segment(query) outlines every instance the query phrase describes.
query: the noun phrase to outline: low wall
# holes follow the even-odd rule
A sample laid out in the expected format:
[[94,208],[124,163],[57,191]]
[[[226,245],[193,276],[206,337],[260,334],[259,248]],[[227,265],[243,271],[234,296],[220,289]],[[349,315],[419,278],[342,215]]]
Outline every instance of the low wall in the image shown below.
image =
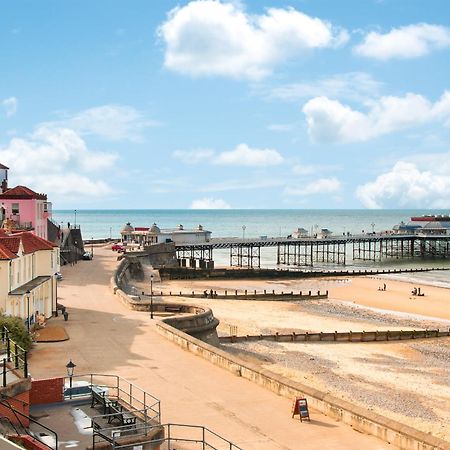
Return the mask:
[[64,378],[60,377],[56,378],[52,378],[33,380],[32,381],[30,400],[31,405],[45,404],[62,402],[64,399]]
[[402,449],[409,450],[450,450],[450,443],[370,411],[363,407],[357,406],[311,387],[294,381],[241,359],[178,330],[167,323],[159,322],[156,325],[159,332],[168,339],[185,349],[217,365],[270,390],[282,396],[292,398],[296,396],[306,396],[311,407],[337,420],[348,424],[358,431],[373,435]]
[[0,388],[0,393],[3,402],[10,405],[14,409],[25,415],[25,417],[20,414],[16,416],[12,410],[6,406],[0,404],[0,417],[7,417],[12,423],[17,425],[21,424],[28,428],[29,424],[29,420],[27,416],[29,416],[31,380],[29,378],[16,381],[9,384],[5,387]]
[[365,342],[384,341],[405,340],[444,337],[450,336],[450,329],[446,330],[397,330],[393,331],[387,330],[378,331],[344,332],[336,332],[302,333],[280,334],[278,333],[267,335],[225,336],[220,337],[219,342],[224,343],[253,342],[264,340],[278,342]]

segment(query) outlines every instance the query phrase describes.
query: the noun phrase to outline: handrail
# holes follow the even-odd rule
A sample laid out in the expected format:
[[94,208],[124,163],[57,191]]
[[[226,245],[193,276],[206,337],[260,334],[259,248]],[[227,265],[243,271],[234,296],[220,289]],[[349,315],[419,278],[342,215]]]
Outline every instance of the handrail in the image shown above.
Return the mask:
[[[157,438],[152,438],[149,440],[144,442],[140,442],[140,444],[161,444],[167,442],[170,449],[170,444],[172,441],[179,442],[186,442],[199,443],[203,444],[203,448],[209,448],[215,450],[224,449],[223,445],[220,447],[215,447],[208,438],[213,436],[219,440],[221,444],[224,444],[228,450],[241,450],[243,449],[222,436],[206,427],[198,425],[171,423],[165,423],[167,424],[158,425],[152,428],[160,428],[162,427],[167,430],[163,437]],[[173,429],[176,428],[192,429],[200,431],[202,435],[195,437],[185,437],[177,436]],[[129,443],[121,445],[119,440],[120,438],[120,430],[116,430],[112,435],[112,440],[113,448],[118,450],[120,449],[129,447]],[[142,428],[142,426],[138,426],[137,429]]]
[[[6,387],[7,383],[6,376],[8,372],[13,372],[14,370],[23,369],[23,377],[26,378],[28,377],[28,368],[27,351],[9,337],[10,333],[9,329],[5,326],[3,326],[0,332],[0,341],[5,345],[6,343],[6,358],[3,358],[1,371],[2,383],[3,387]],[[7,363],[12,361],[13,360],[14,364],[14,368],[7,368]]]
[[[52,450],[58,450],[58,436],[56,432],[27,415],[17,410],[11,406],[7,400],[0,400],[0,404],[8,408],[9,408],[23,428],[26,434],[34,439],[38,441],[46,447]],[[43,428],[52,435],[54,435],[55,441],[55,446],[54,448],[49,445],[40,439],[39,436],[30,433],[30,432],[22,423],[18,416],[19,415],[31,422],[36,424]]]

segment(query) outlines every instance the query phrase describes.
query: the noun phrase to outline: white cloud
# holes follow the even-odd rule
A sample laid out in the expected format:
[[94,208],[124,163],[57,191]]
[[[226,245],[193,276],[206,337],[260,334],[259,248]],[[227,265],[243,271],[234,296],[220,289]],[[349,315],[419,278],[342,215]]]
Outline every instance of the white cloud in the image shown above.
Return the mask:
[[450,92],[444,92],[440,99],[434,104],[421,95],[409,93],[402,97],[386,96],[369,103],[369,109],[367,113],[354,110],[350,107],[336,100],[332,100],[326,97],[317,97],[307,102],[303,108],[307,123],[309,135],[316,142],[339,142],[344,143],[366,141],[375,137],[410,127],[424,124],[431,121],[448,121],[450,117]]
[[339,165],[314,164],[316,165],[300,163],[302,164],[297,164],[292,167],[292,173],[299,176],[316,175],[325,172],[334,172],[342,169]]
[[408,59],[420,57],[429,53],[433,50],[450,46],[450,28],[425,23],[421,23],[392,29],[389,33],[383,34],[376,32],[371,32],[367,34],[362,43],[355,47],[355,53],[362,56],[382,60],[386,60],[394,58]]
[[307,196],[312,195],[334,193],[340,190],[341,184],[339,180],[333,177],[331,178],[322,178],[309,183],[303,186],[288,187],[284,190],[284,194],[290,196]]
[[342,99],[363,100],[377,95],[382,87],[382,83],[375,80],[370,74],[362,72],[348,72],[350,73],[338,74],[331,77],[309,82],[303,82],[284,85],[271,89],[269,93],[269,98],[274,98],[286,101],[297,101],[302,99],[323,96]]
[[190,209],[230,209],[231,207],[227,202],[222,199],[210,198],[201,198],[203,199],[198,199],[193,201],[190,206]]
[[218,155],[214,162],[219,165],[257,166],[268,166],[277,165],[283,162],[283,158],[279,152],[273,149],[263,149],[251,148],[246,144],[242,143],[232,150],[223,152]]
[[199,191],[206,192],[217,192],[235,190],[246,190],[259,189],[270,188],[284,185],[285,181],[276,179],[272,176],[268,177],[260,177],[259,179],[247,180],[242,180],[230,179],[219,182],[206,185],[200,188]]
[[133,107],[122,105],[109,104],[87,109],[80,112],[63,120],[42,124],[48,127],[66,127],[74,130],[83,135],[95,135],[108,140],[119,140],[142,141],[142,132],[147,128],[160,125],[158,122],[146,119],[142,113]]
[[177,159],[181,160],[183,163],[190,164],[197,164],[204,161],[210,161],[213,156],[214,156],[215,152],[209,149],[199,149],[193,150],[188,151],[182,150],[177,150],[173,152],[172,156]]
[[81,195],[88,197],[101,197],[113,191],[104,181],[90,175],[113,166],[117,156],[111,153],[95,152],[88,149],[86,143],[78,133],[73,130],[65,128],[50,128],[40,125],[28,138],[12,138],[8,145],[0,148],[0,160],[11,168],[11,174],[15,183],[28,185],[35,190],[48,193],[50,198],[69,196],[74,197]]
[[365,207],[370,208],[396,207],[441,208],[450,208],[450,178],[449,174],[450,164],[450,154],[445,154],[433,161],[428,160],[425,170],[419,169],[415,163],[406,161],[397,161],[391,170],[378,176],[374,181],[362,185],[357,188],[356,195]]
[[235,78],[259,79],[270,74],[275,65],[292,57],[298,57],[308,49],[332,47],[345,43],[348,39],[348,33],[344,30],[335,28],[329,23],[302,13],[292,8],[281,9],[269,7],[263,15],[248,15],[238,2],[223,3],[215,0],[190,1],[186,6],[176,8],[169,12],[167,19],[158,29],[158,33],[165,43],[165,67],[174,71],[195,76],[220,75]]
[[6,117],[11,117],[15,115],[17,111],[18,103],[18,101],[16,97],[10,97],[4,100],[3,99],[2,104],[5,110]]

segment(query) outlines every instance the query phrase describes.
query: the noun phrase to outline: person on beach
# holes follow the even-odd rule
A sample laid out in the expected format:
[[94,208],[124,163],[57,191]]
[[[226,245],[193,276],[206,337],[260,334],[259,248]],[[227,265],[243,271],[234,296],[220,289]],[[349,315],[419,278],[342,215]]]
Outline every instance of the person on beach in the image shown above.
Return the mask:
[[385,283],[383,285],[383,291],[386,291],[386,287],[387,287]]

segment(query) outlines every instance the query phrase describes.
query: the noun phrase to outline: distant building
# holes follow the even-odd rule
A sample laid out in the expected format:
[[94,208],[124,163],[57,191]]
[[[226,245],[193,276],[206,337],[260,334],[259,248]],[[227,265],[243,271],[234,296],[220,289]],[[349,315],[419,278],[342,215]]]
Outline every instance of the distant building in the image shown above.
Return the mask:
[[309,231],[303,228],[298,228],[292,233],[292,237],[295,238],[300,238],[307,237],[309,233],[307,232]]
[[56,309],[57,290],[56,285],[56,273],[60,270],[59,249],[56,245],[29,232],[16,232],[9,234],[0,229],[0,308],[5,314],[19,317],[32,324],[38,315],[49,318]]
[[411,217],[411,221],[407,223],[403,222],[403,221],[393,227],[394,234],[405,234],[412,235],[410,234],[436,236],[450,236],[450,216],[440,215],[424,215],[426,216]]
[[328,238],[332,236],[333,232],[328,229],[324,228],[322,228],[318,234],[317,237],[323,239],[324,239]]
[[25,186],[17,186],[13,188],[8,188],[8,168],[0,163],[0,215],[2,227],[10,231],[13,229],[27,231],[31,231],[39,237],[44,239],[48,239],[48,219],[51,219],[52,213],[52,208],[51,203],[47,201],[47,195],[36,192]]
[[185,229],[181,224],[177,227],[173,229],[160,229],[155,223],[150,227],[134,227],[128,222],[121,231],[122,242],[127,243],[133,243],[142,246],[150,245],[160,243],[173,242],[177,244],[198,243],[205,243],[210,241],[212,231],[204,230],[201,224],[196,229]]

